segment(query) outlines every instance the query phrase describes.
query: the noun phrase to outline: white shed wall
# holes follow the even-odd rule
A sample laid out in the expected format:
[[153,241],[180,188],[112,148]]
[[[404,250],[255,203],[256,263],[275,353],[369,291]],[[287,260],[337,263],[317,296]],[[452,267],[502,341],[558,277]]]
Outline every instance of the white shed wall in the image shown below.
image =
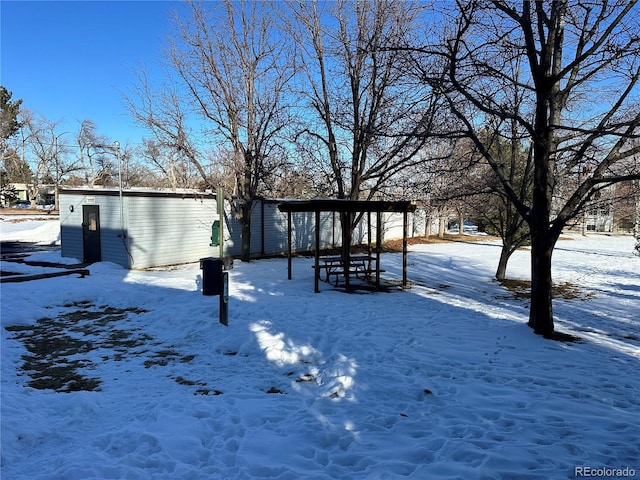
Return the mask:
[[211,247],[211,226],[218,217],[215,199],[181,198],[160,198],[138,196],[127,198],[128,247],[132,259],[131,268],[145,268],[154,266],[193,262],[208,256],[218,256],[218,247]]
[[[83,195],[60,195],[59,200],[59,213],[61,244],[61,255],[64,257],[75,258],[82,262],[83,256],[82,233],[81,229],[82,219],[82,211],[81,206],[84,200]],[[69,211],[71,206],[74,212]]]

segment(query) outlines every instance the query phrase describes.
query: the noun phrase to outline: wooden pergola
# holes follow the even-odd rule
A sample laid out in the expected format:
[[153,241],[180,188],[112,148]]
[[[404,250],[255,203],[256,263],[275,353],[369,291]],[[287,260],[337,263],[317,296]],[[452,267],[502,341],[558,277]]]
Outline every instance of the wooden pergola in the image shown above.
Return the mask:
[[[288,279],[292,279],[292,212],[315,212],[315,257],[314,292],[319,293],[320,265],[320,212],[335,212],[340,214],[342,229],[342,246],[341,255],[343,264],[349,266],[351,262],[352,230],[348,227],[355,214],[367,214],[368,220],[368,234],[369,250],[371,246],[371,214],[376,212],[376,246],[375,250],[376,266],[375,284],[376,288],[380,289],[380,259],[382,232],[382,213],[386,212],[403,213],[403,239],[402,243],[403,273],[402,284],[403,288],[407,286],[407,253],[408,213],[415,211],[417,205],[408,201],[359,201],[336,199],[317,199],[313,200],[294,200],[283,202],[278,205],[279,210],[287,213],[288,233]],[[345,289],[349,291],[349,272],[345,276]]]

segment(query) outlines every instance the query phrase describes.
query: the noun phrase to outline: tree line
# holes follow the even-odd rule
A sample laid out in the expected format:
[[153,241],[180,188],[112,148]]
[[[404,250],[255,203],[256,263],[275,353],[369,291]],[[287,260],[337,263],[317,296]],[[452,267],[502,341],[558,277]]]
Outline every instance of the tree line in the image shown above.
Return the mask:
[[[640,30],[637,1],[556,0],[547,2],[485,0],[434,2],[383,0],[360,2],[346,0],[262,2],[226,0],[220,3],[188,1],[186,11],[176,17],[165,50],[160,78],[140,68],[137,81],[125,95],[131,116],[150,133],[139,147],[115,152],[120,163],[124,162],[128,185],[142,185],[150,180],[167,187],[208,188],[223,184],[243,230],[243,258],[248,259],[252,202],[258,196],[327,197],[357,200],[412,198],[432,208],[454,208],[464,215],[481,218],[503,238],[503,249],[496,276],[504,278],[508,257],[525,242],[531,245],[531,303],[529,324],[539,335],[554,336],[551,264],[553,249],[563,229],[597,202],[610,202],[614,196],[635,197],[636,218],[639,214]],[[54,183],[108,184],[113,173],[114,148],[90,120],[83,121],[74,137],[73,154],[54,124],[27,112],[15,123],[5,122],[5,112],[17,105],[3,95],[3,161],[9,177],[47,178]],[[28,169],[24,161],[27,144],[32,154]]]

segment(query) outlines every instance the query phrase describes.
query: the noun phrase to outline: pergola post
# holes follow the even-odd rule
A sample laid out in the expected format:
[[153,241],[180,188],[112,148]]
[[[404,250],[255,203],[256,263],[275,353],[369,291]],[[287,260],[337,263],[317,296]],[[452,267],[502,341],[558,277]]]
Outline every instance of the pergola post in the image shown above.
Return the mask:
[[319,285],[320,269],[319,265],[320,249],[320,211],[315,211],[315,252],[314,275],[314,292],[319,294]]
[[371,219],[371,211],[367,211],[367,252],[368,256],[371,256],[372,252],[371,245],[372,245],[371,238],[372,234]]
[[375,285],[378,290],[380,287],[380,262],[382,239],[382,212],[378,211],[376,214],[376,281]]
[[350,277],[349,273],[351,254],[351,215],[349,211],[341,212],[342,234],[342,259],[344,267],[345,289],[349,292],[350,284]]

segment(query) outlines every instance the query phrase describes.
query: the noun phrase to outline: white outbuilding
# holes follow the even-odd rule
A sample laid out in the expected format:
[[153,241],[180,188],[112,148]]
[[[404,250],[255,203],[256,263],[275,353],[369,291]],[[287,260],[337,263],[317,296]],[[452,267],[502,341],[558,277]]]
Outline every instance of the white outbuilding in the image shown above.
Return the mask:
[[[65,188],[59,190],[59,201],[61,236],[61,256],[76,258],[84,262],[108,261],[133,269],[193,262],[207,256],[218,256],[218,246],[211,246],[212,224],[218,219],[216,196],[212,193],[135,190]],[[228,247],[233,248],[232,241]]]

